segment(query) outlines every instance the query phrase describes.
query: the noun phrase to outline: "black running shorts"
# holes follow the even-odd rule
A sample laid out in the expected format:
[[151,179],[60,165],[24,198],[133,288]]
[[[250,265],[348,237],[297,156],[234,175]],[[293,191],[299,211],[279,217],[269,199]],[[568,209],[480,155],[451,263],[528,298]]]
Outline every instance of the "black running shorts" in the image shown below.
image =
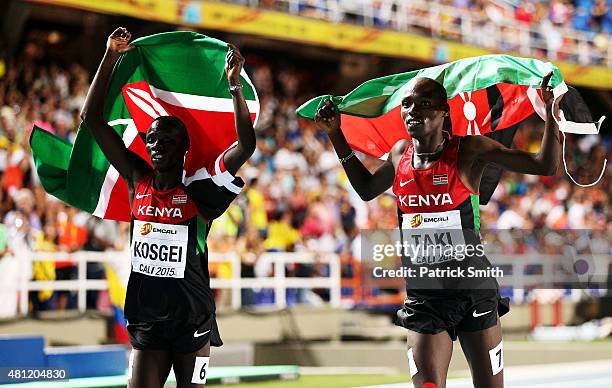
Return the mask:
[[166,350],[185,354],[192,353],[200,349],[210,342],[211,346],[221,346],[222,342],[218,330],[215,315],[211,315],[200,324],[187,324],[183,321],[175,321],[175,320],[151,322],[128,322],[127,329],[132,347],[139,350]]
[[496,325],[498,316],[502,316],[509,311],[509,299],[500,297],[498,290],[492,289],[483,289],[481,290],[458,290],[454,295],[444,298],[436,297],[428,298],[423,295],[423,290],[419,291],[418,296],[411,295],[410,290],[402,308],[397,312],[395,324],[416,332],[426,334],[436,334],[446,330],[453,341],[457,339],[457,333],[461,331],[470,332],[484,330]]

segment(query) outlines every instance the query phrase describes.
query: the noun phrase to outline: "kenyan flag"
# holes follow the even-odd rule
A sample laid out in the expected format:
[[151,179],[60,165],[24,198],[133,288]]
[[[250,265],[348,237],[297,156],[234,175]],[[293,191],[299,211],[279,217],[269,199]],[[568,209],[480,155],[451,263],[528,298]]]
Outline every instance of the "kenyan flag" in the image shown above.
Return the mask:
[[[237,189],[214,161],[237,140],[234,122],[233,104],[224,70],[225,58],[228,48],[224,42],[192,32],[168,32],[140,38],[132,42],[135,48],[123,55],[114,68],[107,96],[104,114],[107,121],[122,137],[126,146],[149,162],[142,137],[155,117],[163,115],[177,116],[186,124],[190,138],[190,148],[185,162],[184,179],[186,185],[202,179],[211,179],[233,191]],[[69,144],[49,133],[34,127],[30,141],[38,175],[46,191],[67,203],[102,218],[126,221],[131,220],[126,182],[109,163],[85,126],[81,122],[74,145]],[[243,90],[253,121],[259,113],[259,101],[254,87],[244,70],[242,74]]]
[[[462,60],[410,72],[387,76],[367,81],[344,96],[320,96],[307,102],[297,109],[298,116],[313,120],[319,108],[328,97],[337,105],[341,113],[343,132],[352,148],[374,157],[383,158],[398,140],[409,137],[400,115],[401,101],[408,82],[415,77],[427,77],[442,83],[447,91],[453,135],[459,136],[474,135],[487,135],[510,147],[515,133],[522,122],[534,114],[545,117],[545,108],[539,88],[543,77],[552,70],[553,76],[549,83],[556,98],[565,94],[561,104],[561,119],[558,125],[562,131],[573,133],[598,133],[598,126],[592,123],[591,115],[580,95],[564,83],[558,67],[533,59],[519,58],[506,55],[487,55]],[[501,169],[490,164],[486,169],[481,182],[481,203],[486,204],[499,181]]]

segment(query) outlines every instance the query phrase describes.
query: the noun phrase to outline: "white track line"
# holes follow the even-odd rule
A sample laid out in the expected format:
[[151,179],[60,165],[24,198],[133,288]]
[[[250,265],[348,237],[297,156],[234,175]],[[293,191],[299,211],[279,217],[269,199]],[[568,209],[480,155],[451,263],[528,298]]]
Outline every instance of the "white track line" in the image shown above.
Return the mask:
[[[612,385],[612,360],[599,360],[595,361],[587,361],[572,363],[544,364],[536,365],[506,367],[504,371],[505,377],[505,387],[510,388],[542,388],[546,387],[565,388],[585,387],[594,388],[610,388]],[[469,388],[474,387],[470,378],[462,378],[460,379],[449,379],[447,382],[447,388]],[[392,384],[364,387],[360,388],[408,388],[413,386],[409,383],[402,383],[400,384]]]

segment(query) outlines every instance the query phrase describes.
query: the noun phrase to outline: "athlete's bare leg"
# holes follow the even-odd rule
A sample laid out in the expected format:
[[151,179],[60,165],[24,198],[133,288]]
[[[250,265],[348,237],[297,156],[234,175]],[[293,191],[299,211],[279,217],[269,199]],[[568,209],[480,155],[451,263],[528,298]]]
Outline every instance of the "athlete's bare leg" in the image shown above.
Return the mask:
[[474,332],[459,332],[458,337],[471,370],[474,387],[477,388],[485,387],[490,388],[503,388],[503,355],[501,325],[498,317],[496,326],[483,330]]
[[[172,362],[177,383],[177,388],[201,388],[205,386],[204,384],[192,383],[192,378],[194,374],[194,368],[196,365],[196,359],[202,357],[209,358],[210,354],[210,342],[196,352],[184,354],[176,353],[173,356]],[[201,380],[205,379],[208,368],[208,360],[206,360],[206,365],[203,364],[203,359],[198,366],[197,375]]]
[[[409,359],[411,352],[413,360],[409,360],[411,368],[412,381],[415,388],[422,388],[424,383],[434,383],[437,388],[444,388],[446,385],[447,374],[453,348],[452,340],[446,331],[436,334],[423,334],[408,330],[408,337]],[[416,365],[416,371],[412,370]]]
[[131,368],[128,383],[128,388],[162,388],[167,378],[172,366],[172,361],[170,352],[162,350],[139,350],[133,349],[130,358]]

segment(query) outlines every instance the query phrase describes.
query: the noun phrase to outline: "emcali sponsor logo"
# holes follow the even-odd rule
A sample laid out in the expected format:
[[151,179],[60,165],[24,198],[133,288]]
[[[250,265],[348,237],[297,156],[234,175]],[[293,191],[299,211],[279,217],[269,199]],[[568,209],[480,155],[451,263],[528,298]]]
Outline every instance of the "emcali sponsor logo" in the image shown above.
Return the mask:
[[424,220],[424,222],[428,223],[433,222],[437,223],[438,222],[447,222],[449,219],[449,217],[426,217]]
[[423,220],[423,216],[419,214],[417,214],[413,216],[410,221],[410,225],[412,228],[416,228],[422,224]]
[[172,229],[158,228],[153,228],[153,230],[151,231],[158,233],[176,235],[177,233],[177,231]]
[[449,221],[449,216],[438,216],[430,217],[426,215],[424,216],[420,214],[414,214],[410,219],[409,224],[411,228],[417,228],[423,224],[423,223],[427,224],[434,223],[445,223]]
[[140,227],[140,231],[141,235],[145,235],[149,234],[152,230],[153,229],[152,224],[148,223],[145,224]]

